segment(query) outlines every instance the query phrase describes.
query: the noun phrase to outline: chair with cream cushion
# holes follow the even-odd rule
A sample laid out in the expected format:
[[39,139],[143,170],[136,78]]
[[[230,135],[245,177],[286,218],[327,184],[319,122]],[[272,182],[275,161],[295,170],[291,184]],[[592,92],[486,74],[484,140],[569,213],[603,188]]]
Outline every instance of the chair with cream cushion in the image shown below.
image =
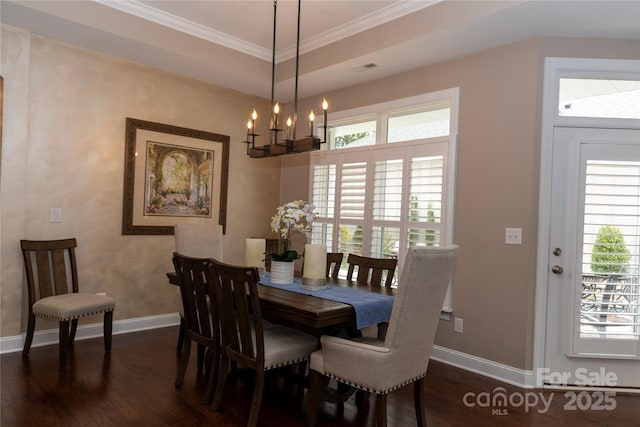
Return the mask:
[[[223,260],[223,229],[222,225],[216,224],[210,224],[187,223],[174,225],[175,248],[175,252],[185,256],[196,258],[207,258],[219,260]],[[180,315],[180,327],[176,353],[181,354],[183,346],[185,329],[186,327],[183,313],[181,310]]]
[[376,394],[376,417],[378,427],[386,426],[386,402],[388,393],[407,384],[413,383],[415,408],[418,426],[426,426],[424,398],[424,381],[444,298],[455,268],[458,246],[453,245],[445,247],[413,247],[408,250],[399,282],[385,341],[367,338],[351,340],[330,336],[321,336],[321,349],[312,354],[310,360],[310,372],[308,426],[315,426],[317,422],[319,391],[322,375],[362,390]]
[[258,269],[253,267],[234,266],[213,261],[211,265],[217,314],[220,322],[221,338],[221,355],[218,382],[214,395],[212,410],[218,410],[221,404],[230,363],[234,362],[241,366],[255,371],[255,380],[252,403],[247,426],[256,426],[261,404],[266,372],[281,367],[298,364],[298,391],[301,400],[307,361],[309,356],[318,346],[318,339],[301,331],[280,325],[268,325],[263,323],[258,292]]
[[191,342],[196,341],[199,349],[204,348],[208,349],[206,356],[201,359],[207,359],[207,370],[208,384],[205,395],[205,401],[208,405],[212,401],[214,387],[217,378],[220,352],[219,325],[216,311],[211,309],[216,305],[210,302],[214,299],[209,266],[211,262],[208,258],[193,258],[174,253],[173,262],[178,280],[182,299],[183,315],[185,320],[184,347],[184,352],[175,382],[176,387],[182,386],[190,355]]
[[23,357],[28,355],[33,339],[36,317],[59,321],[59,352],[60,366],[64,367],[68,354],[68,347],[74,342],[79,318],[104,313],[103,331],[105,352],[110,352],[111,348],[113,310],[115,306],[115,300],[110,296],[79,292],[78,276],[75,253],[77,242],[75,238],[41,241],[21,240],[21,245],[26,273],[28,292],[28,323],[26,337],[23,349]]

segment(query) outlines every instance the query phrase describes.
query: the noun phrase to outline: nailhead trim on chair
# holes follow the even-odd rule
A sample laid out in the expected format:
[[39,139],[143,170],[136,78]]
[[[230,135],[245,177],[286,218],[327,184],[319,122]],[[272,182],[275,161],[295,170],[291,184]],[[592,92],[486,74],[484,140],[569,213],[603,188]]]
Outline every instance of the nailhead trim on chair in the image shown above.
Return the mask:
[[299,363],[303,361],[308,361],[308,358],[298,358],[300,359],[295,359],[290,361],[279,363],[281,364],[266,366],[263,368],[266,370],[270,370],[285,366],[288,366],[294,364]]
[[41,318],[56,321],[62,321],[78,319],[82,317],[101,314],[107,312],[114,311],[114,308],[103,310],[80,314],[64,318],[57,316],[47,315],[39,313],[34,312],[35,315]]
[[387,394],[408,384],[410,384],[426,376],[426,373],[425,373],[414,378],[406,381],[391,388],[381,391],[368,388],[351,382],[343,379],[334,375],[326,373],[322,374],[343,383],[364,391],[370,392],[381,395]]
[[74,320],[82,317],[104,313],[113,311],[116,303],[112,297],[104,295],[104,296],[86,293],[79,293],[75,292],[41,298],[32,305],[32,314],[41,318],[58,321],[63,321]]

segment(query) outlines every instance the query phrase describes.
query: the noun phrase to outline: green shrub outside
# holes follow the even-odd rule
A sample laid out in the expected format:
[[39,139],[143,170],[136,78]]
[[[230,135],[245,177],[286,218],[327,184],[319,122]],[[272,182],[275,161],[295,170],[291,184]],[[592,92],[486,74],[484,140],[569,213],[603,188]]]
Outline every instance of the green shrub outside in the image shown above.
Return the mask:
[[630,253],[624,242],[624,238],[621,231],[618,227],[606,225],[600,228],[596,237],[591,258],[591,268],[594,273],[625,273],[630,259]]

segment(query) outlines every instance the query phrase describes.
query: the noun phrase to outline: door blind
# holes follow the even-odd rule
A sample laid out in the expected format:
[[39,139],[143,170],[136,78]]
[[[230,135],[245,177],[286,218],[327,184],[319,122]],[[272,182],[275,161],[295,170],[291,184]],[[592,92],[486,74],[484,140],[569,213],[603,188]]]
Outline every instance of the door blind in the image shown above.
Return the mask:
[[580,302],[580,337],[585,338],[598,338],[628,340],[640,338],[640,320],[639,303],[640,287],[638,279],[639,272],[640,232],[640,162],[587,160],[585,175],[584,200],[584,235],[582,265],[582,288]]

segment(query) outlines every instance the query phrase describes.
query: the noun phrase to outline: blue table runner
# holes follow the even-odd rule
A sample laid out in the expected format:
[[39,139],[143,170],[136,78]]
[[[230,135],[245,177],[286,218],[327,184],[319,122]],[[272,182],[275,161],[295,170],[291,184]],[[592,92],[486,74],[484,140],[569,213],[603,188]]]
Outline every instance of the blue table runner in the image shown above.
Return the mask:
[[348,304],[353,306],[356,314],[356,328],[359,329],[382,322],[389,321],[393,305],[394,298],[393,296],[357,289],[328,284],[327,289],[321,290],[308,290],[301,287],[301,278],[295,278],[293,284],[275,284],[271,282],[269,273],[263,273],[260,278],[260,284],[329,300]]

